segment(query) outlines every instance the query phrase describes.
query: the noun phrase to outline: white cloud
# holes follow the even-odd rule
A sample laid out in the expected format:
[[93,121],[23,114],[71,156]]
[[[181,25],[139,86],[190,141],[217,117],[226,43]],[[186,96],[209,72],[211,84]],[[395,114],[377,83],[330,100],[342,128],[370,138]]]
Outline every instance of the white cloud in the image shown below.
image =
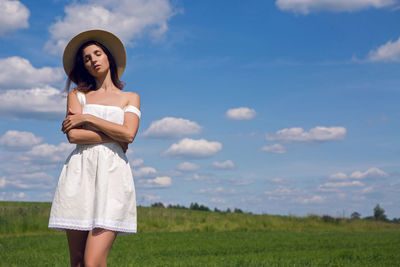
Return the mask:
[[287,151],[285,147],[283,145],[279,144],[275,144],[268,146],[264,146],[260,149],[263,151],[269,152],[270,153],[279,154],[283,154],[287,153]]
[[226,200],[218,198],[213,197],[213,198],[210,199],[210,201],[211,203],[224,204],[226,203]]
[[199,169],[201,167],[197,164],[196,164],[189,162],[183,162],[179,164],[178,164],[176,168],[177,170],[185,172],[190,171],[195,171]]
[[170,117],[166,117],[157,121],[153,121],[150,126],[142,135],[146,137],[157,138],[177,138],[189,135],[196,134],[200,133],[202,127],[195,122],[186,119]]
[[235,169],[235,167],[234,163],[230,160],[227,160],[223,162],[216,162],[218,161],[213,162],[213,166],[215,169],[226,170],[230,170]]
[[271,178],[266,180],[271,183],[281,184],[285,184],[289,183],[289,180],[288,179],[276,177],[277,178]]
[[30,13],[28,8],[19,1],[0,0],[0,36],[18,29],[29,28],[29,23],[28,21]]
[[1,177],[3,178],[0,178],[0,188],[4,188],[5,187],[7,182],[6,181],[5,177]]
[[371,61],[378,62],[376,61],[389,62],[400,62],[400,37],[397,41],[393,42],[391,40],[389,41],[385,44],[379,47],[375,50],[371,50],[368,55],[368,60]]
[[0,106],[0,116],[14,119],[19,118],[54,119],[61,120],[66,113],[66,99],[60,91],[50,86],[44,86],[46,87],[21,90],[13,89],[2,92],[0,90],[0,102],[2,103]]
[[351,177],[356,179],[375,178],[385,178],[389,176],[387,173],[377,168],[371,168],[364,172],[358,171],[353,172],[351,175]]
[[0,181],[0,188],[2,187],[1,185],[9,187],[13,187],[21,189],[47,189],[55,187],[55,182],[54,177],[44,172],[33,172],[31,173],[16,173],[3,177]]
[[133,167],[137,167],[141,166],[144,162],[144,160],[140,158],[136,158],[138,159],[134,159],[131,163],[131,164]]
[[369,193],[374,191],[374,190],[373,186],[371,186],[363,188],[364,189],[360,192],[365,193]]
[[250,120],[254,118],[256,114],[256,111],[247,107],[240,107],[238,108],[230,109],[226,112],[226,116],[228,119],[235,120]]
[[349,12],[356,11],[369,8],[380,8],[389,7],[394,5],[399,2],[395,0],[276,0],[277,7],[283,11],[290,11],[295,13],[306,14],[304,15],[314,12],[322,11],[343,12]]
[[218,142],[211,142],[204,139],[195,140],[186,138],[177,143],[173,144],[165,151],[161,154],[164,156],[176,158],[203,158],[210,157],[214,155],[222,149],[222,144]]
[[36,87],[40,87],[51,84],[57,84],[63,80],[64,76],[62,69],[57,67],[54,68],[50,67],[34,68],[28,59],[23,58],[16,56],[5,58],[0,59],[0,86],[4,88],[11,89],[16,89]]
[[133,176],[136,178],[140,178],[155,177],[157,174],[157,170],[155,168],[151,167],[142,167],[138,169],[139,170],[133,169]]
[[172,181],[170,177],[166,176],[159,176],[161,177],[156,177],[153,179],[139,180],[139,185],[143,187],[150,188],[159,188],[168,187],[172,185]]
[[226,189],[222,187],[216,187],[218,188],[213,188],[201,189],[194,191],[194,193],[203,194],[215,195],[222,194],[237,194],[237,191],[234,189]]
[[51,38],[46,44],[45,49],[51,53],[56,54],[61,53],[69,40],[75,35],[84,30],[99,29],[110,31],[117,35],[124,43],[128,43],[145,35],[149,35],[156,39],[162,37],[168,28],[167,21],[177,12],[167,0],[124,0],[118,1],[118,4],[110,0],[89,0],[79,4],[75,1],[64,8],[65,16],[49,27]]
[[343,180],[348,178],[348,175],[342,172],[338,172],[340,173],[336,173],[329,176],[329,179],[336,180]]
[[279,196],[292,195],[296,195],[302,193],[302,190],[298,188],[290,188],[285,186],[279,185],[278,187],[273,190],[267,191],[264,192],[264,194],[271,196]]
[[27,159],[32,161],[49,162],[64,162],[68,155],[75,147],[75,145],[73,144],[63,142],[56,146],[57,145],[48,144],[46,143],[37,145],[33,147],[30,151],[26,152]]
[[271,135],[267,134],[266,136],[266,140],[269,141],[297,142],[320,142],[325,141],[340,140],[344,139],[347,130],[343,127],[326,127],[318,126],[309,130],[311,131],[305,133],[304,129],[297,127],[287,128],[277,131],[275,135]]
[[36,137],[33,133],[29,132],[12,130],[8,130],[4,135],[0,137],[0,145],[6,147],[10,149],[29,149],[29,148],[42,142],[43,139],[39,137]]
[[299,199],[300,202],[304,204],[313,203],[320,203],[324,202],[326,198],[325,196],[315,195],[309,198],[303,198]]
[[324,190],[322,189],[331,188],[336,188],[349,187],[358,186],[362,187],[365,185],[359,181],[346,181],[344,182],[328,182],[323,184],[319,186],[319,190],[320,188],[322,192]]
[[243,180],[235,179],[231,179],[230,181],[233,185],[238,186],[246,186],[254,183],[254,181],[250,180]]

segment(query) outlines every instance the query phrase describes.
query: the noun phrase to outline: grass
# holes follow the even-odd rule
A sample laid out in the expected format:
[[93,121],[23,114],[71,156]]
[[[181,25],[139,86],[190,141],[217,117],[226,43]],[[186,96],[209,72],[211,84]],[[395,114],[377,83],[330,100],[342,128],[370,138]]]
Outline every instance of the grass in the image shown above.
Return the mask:
[[[305,217],[208,212],[202,211],[138,207],[138,233],[133,235],[119,236],[115,242],[109,257],[109,266],[398,266],[400,260],[400,225],[378,221],[335,219],[329,220],[313,215]],[[0,202],[0,266],[68,266],[69,259],[67,243],[65,235],[47,228],[50,207],[50,203],[24,202]]]
[[[180,232],[140,233],[134,235],[117,237],[109,257],[109,266],[397,266],[400,261],[400,232],[387,231],[383,232],[280,232],[254,231],[252,232]],[[43,234],[0,238],[0,266],[68,266],[68,250],[65,236],[60,234]]]
[[[213,212],[190,210],[144,207],[138,207],[138,232],[180,232],[184,231],[199,232],[242,231],[289,231],[293,232],[314,231],[339,231],[343,232],[362,231],[400,231],[400,224],[390,223],[378,221],[356,220],[346,220],[346,219],[327,221],[318,216],[312,215],[305,217],[270,215],[259,215],[243,213],[237,213]],[[55,233],[54,231],[47,228],[50,209],[50,203],[32,202],[0,202],[0,236],[36,233]]]

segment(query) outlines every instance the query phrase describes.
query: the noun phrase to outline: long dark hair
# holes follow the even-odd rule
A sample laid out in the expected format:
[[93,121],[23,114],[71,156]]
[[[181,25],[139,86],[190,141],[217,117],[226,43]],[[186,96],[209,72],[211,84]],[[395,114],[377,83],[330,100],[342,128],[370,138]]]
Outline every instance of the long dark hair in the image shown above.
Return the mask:
[[114,58],[107,48],[102,44],[96,41],[92,40],[86,42],[80,46],[75,56],[75,63],[68,77],[65,90],[68,93],[70,89],[72,81],[73,80],[75,81],[78,90],[86,92],[93,90],[96,90],[96,83],[95,79],[87,70],[84,65],[83,56],[83,50],[88,46],[93,44],[98,46],[104,51],[107,56],[109,62],[111,78],[114,85],[118,88],[122,90],[125,84],[121,81],[119,79],[117,71],[117,67]]

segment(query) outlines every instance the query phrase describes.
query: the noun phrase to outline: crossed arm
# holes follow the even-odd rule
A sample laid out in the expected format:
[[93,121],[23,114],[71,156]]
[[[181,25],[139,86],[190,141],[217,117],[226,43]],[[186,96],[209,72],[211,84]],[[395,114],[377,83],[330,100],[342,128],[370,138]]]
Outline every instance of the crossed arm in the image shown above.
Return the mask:
[[[123,147],[129,143],[133,142],[137,132],[139,124],[139,117],[132,113],[125,113],[123,126],[97,117],[90,114],[82,114],[82,107],[74,91],[69,93],[67,103],[68,111],[62,125],[62,131],[67,134],[68,139],[70,143],[81,144],[94,144],[115,141],[119,142]],[[134,93],[129,94],[128,104],[136,107],[140,110],[140,100],[138,95]],[[85,124],[87,124],[99,130],[97,131],[78,128]]]

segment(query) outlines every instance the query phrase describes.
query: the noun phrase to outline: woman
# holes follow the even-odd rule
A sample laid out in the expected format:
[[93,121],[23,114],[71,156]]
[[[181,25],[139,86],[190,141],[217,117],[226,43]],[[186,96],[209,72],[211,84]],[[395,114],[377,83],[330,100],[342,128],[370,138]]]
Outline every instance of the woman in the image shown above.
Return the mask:
[[126,54],[122,42],[114,35],[108,32],[100,30],[91,30],[79,34],[70,41],[64,50],[63,63],[65,71],[68,76],[67,87],[68,92],[72,80],[78,87],[68,93],[67,108],[67,114],[62,124],[62,130],[67,136],[70,143],[77,144],[75,149],[68,157],[61,172],[51,209],[49,227],[66,232],[69,247],[71,266],[106,266],[108,254],[115,239],[118,234],[136,233],[136,206],[134,182],[129,164],[125,154],[128,144],[134,141],[137,131],[141,114],[139,97],[135,92],[122,92],[123,83],[119,80],[124,70],[126,62]]

